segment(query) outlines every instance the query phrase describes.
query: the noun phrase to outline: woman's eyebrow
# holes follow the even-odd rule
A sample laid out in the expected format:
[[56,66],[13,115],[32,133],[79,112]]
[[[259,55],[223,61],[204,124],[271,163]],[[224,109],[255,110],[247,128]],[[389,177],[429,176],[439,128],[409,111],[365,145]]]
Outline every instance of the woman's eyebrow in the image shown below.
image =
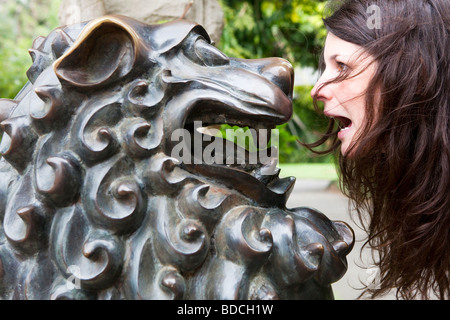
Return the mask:
[[336,58],[340,55],[336,54],[334,54],[330,56],[329,59],[330,60],[336,60]]
[[334,63],[336,62],[336,58],[340,55],[336,54],[334,54],[328,57],[324,56],[323,57],[323,63],[325,64],[330,63]]
[[333,55],[329,57],[330,62],[331,61],[344,60],[350,60],[348,57],[347,59],[345,55],[337,54],[333,54]]

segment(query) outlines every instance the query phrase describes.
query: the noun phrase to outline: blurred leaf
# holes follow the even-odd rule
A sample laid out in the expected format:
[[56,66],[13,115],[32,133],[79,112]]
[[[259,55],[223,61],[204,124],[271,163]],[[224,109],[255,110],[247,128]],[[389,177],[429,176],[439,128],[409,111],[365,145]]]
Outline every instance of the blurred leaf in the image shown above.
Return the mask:
[[58,26],[58,20],[57,16],[60,0],[23,0],[19,1],[9,0],[5,0],[1,2],[0,11],[0,40],[0,97],[13,99],[27,81],[26,72],[31,65],[32,61],[27,50],[31,47],[34,39],[39,36],[47,36],[52,30]]

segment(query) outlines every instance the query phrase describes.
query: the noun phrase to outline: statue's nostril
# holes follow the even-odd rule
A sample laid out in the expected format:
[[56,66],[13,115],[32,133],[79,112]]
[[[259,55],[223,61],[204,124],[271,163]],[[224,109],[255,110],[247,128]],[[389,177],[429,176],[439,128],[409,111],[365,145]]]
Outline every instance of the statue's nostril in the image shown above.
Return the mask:
[[265,66],[262,70],[262,76],[263,76],[280,87],[283,92],[290,98],[292,98],[293,92],[294,76],[294,72],[292,67],[290,63],[283,59],[274,59],[274,62]]

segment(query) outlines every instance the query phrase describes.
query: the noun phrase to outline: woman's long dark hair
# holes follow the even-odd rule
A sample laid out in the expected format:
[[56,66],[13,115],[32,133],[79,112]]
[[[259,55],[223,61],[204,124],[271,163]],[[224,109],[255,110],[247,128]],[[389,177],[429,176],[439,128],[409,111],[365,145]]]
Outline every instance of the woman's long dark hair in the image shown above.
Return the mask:
[[[366,110],[365,127],[360,130],[357,141],[347,153],[352,156],[340,156],[339,165],[342,189],[353,202],[361,221],[366,221],[365,226],[368,233],[367,243],[378,252],[377,264],[381,273],[380,286],[375,289],[369,287],[364,291],[374,297],[388,293],[391,289],[395,289],[399,298],[408,299],[437,297],[443,299],[450,299],[450,143],[449,135],[450,43],[450,4],[448,0],[350,0],[339,2],[330,16],[323,19],[329,32],[342,39],[360,46],[373,57],[377,67],[366,93]],[[379,26],[367,24],[372,12],[367,8],[376,4],[381,19]],[[331,119],[329,130],[322,139],[308,147],[313,148],[330,138],[337,142]],[[380,100],[374,100],[378,93]],[[333,148],[338,147],[339,143],[335,143]]]

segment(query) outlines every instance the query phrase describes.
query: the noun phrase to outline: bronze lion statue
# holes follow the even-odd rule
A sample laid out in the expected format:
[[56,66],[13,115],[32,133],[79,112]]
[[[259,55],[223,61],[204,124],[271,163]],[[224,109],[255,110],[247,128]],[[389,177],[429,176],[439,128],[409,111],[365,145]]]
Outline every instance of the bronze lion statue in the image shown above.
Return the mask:
[[[197,159],[209,146],[203,142],[192,148],[187,142],[185,133],[175,140],[172,133],[177,130],[202,136],[193,124],[200,121],[206,128],[221,124],[244,126],[257,130],[270,129],[289,120],[292,112],[293,71],[289,62],[278,58],[251,60],[229,58],[212,45],[208,35],[200,25],[183,20],[157,25],[147,25],[124,16],[106,16],[89,22],[58,28],[45,37],[36,38],[30,51],[33,63],[27,73],[29,81],[14,100],[0,99],[0,129],[2,133],[0,171],[0,296],[4,299],[333,299],[331,284],[342,277],[347,268],[346,257],[353,245],[353,232],[344,222],[333,222],[321,213],[309,208],[286,209],[286,202],[295,182],[295,178],[280,178],[273,153],[264,161],[237,161],[237,153],[249,159],[251,152],[242,148],[232,156],[217,149],[211,154],[216,161]],[[229,145],[229,140],[215,137],[215,146]]]

